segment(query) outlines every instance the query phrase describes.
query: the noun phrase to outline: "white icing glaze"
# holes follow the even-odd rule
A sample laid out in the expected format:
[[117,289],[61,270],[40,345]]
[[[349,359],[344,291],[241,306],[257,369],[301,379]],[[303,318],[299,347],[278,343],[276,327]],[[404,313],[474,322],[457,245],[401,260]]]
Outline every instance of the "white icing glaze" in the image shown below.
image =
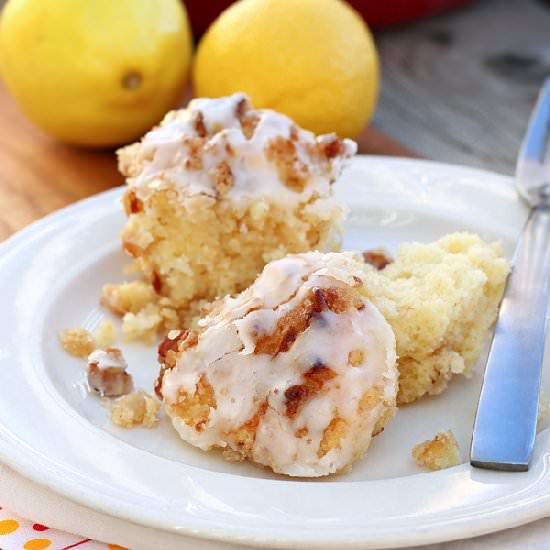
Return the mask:
[[[176,400],[179,391],[184,390],[192,395],[200,376],[205,374],[215,393],[216,408],[211,408],[208,423],[200,432],[167,409],[177,430],[183,439],[204,450],[227,445],[226,434],[250,420],[266,400],[268,405],[256,432],[252,460],[269,466],[276,472],[297,476],[317,476],[330,474],[350,464],[367,449],[376,423],[395,402],[397,383],[395,337],[390,327],[374,305],[363,297],[364,309],[351,309],[339,314],[327,310],[311,321],[309,327],[301,333],[287,351],[274,355],[253,353],[258,336],[272,333],[278,320],[301,303],[316,288],[357,286],[364,270],[351,254],[339,253],[324,254],[313,252],[290,256],[267,265],[254,284],[235,298],[226,297],[222,306],[202,321],[203,330],[196,346],[181,353],[174,369],[165,373],[162,387],[165,403],[169,405]],[[330,368],[336,376],[325,384],[322,391],[310,398],[294,417],[286,416],[285,391],[289,386],[303,384],[303,374],[317,363]],[[344,418],[348,425],[347,435],[340,441],[340,445],[319,458],[318,449],[325,430],[334,417]],[[358,414],[359,401],[370,388],[380,400],[362,415]],[[364,363],[355,367],[348,365],[348,355],[354,349],[364,353]],[[307,436],[297,438],[296,431],[302,428],[308,428]]]
[[[328,142],[335,137],[328,135],[316,137],[313,133],[299,128],[286,116],[270,110],[255,110],[249,111],[258,116],[258,123],[250,140],[244,135],[236,111],[239,104],[247,99],[245,94],[239,94],[217,99],[196,99],[191,101],[187,108],[169,113],[158,127],[146,134],[141,143],[122,150],[121,156],[131,149],[135,164],[140,166],[139,173],[127,180],[129,186],[143,199],[168,183],[176,187],[183,198],[193,195],[200,194],[218,197],[213,172],[221,161],[226,161],[230,168],[234,183],[224,197],[238,204],[246,204],[263,197],[278,203],[291,204],[312,202],[308,206],[310,211],[328,219],[342,207],[330,195],[331,184],[340,174],[345,164],[356,151],[356,144],[350,140],[343,140],[343,154],[337,155],[326,162],[313,161],[308,153],[308,147]],[[282,182],[275,163],[267,158],[266,147],[274,138],[281,137],[288,138],[293,128],[297,131],[296,151],[299,161],[308,167],[310,176],[302,191],[292,190]],[[198,169],[185,165],[191,155],[187,140],[199,137],[194,123],[199,115],[208,133],[207,141],[201,147],[202,168]],[[235,154],[228,154],[227,149],[228,144]]]
[[88,357],[88,366],[94,364],[101,370],[109,368],[119,368],[123,370],[127,369],[127,363],[121,352],[117,350],[115,351],[98,349],[92,352]]

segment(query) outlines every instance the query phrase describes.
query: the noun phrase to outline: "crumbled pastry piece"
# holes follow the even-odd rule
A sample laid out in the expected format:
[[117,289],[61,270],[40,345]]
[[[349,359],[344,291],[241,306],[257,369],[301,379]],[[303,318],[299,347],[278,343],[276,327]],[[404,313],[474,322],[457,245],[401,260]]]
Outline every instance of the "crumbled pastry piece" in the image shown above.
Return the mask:
[[412,451],[413,458],[417,465],[433,470],[439,470],[455,466],[461,464],[460,450],[457,442],[451,430],[443,432],[439,432],[432,440],[427,440],[415,446]]
[[126,372],[127,364],[120,349],[116,348],[108,348],[103,350],[97,350],[93,352],[88,356],[87,372],[87,378],[90,388],[97,392],[102,396],[109,397],[113,397],[123,395],[128,393],[132,390],[133,384],[132,378],[130,374]]
[[66,329],[60,332],[60,339],[63,347],[66,352],[76,357],[85,358],[94,350],[95,346],[94,338],[92,336],[89,331],[83,328],[78,328],[74,329]]
[[396,335],[399,375],[398,404],[409,403],[425,395],[434,395],[443,392],[454,373],[468,375],[478,358],[495,320],[510,266],[503,256],[500,244],[485,244],[478,235],[454,232],[431,244],[410,243],[400,247],[394,261],[380,271],[366,265],[364,280],[368,295],[392,327]]
[[387,250],[381,248],[377,248],[363,252],[363,258],[364,262],[370,265],[379,270],[381,270],[394,261],[392,257]]
[[394,333],[380,313],[365,296],[361,277],[365,268],[349,254],[311,252],[286,257],[268,264],[254,283],[236,297],[227,297],[215,304],[196,330],[171,331],[159,347],[160,372],[156,389],[175,428],[184,440],[204,450],[220,446],[229,460],[249,460],[270,467],[273,471],[293,476],[317,477],[342,471],[365,453],[373,436],[381,432],[396,410],[397,377]]
[[[255,110],[243,93],[223,98],[193,100],[187,108],[169,113],[160,125],[145,135],[141,142],[118,150],[119,168],[127,179],[127,190],[122,201],[128,218],[122,233],[123,247],[133,259],[133,272],[143,277],[139,303],[121,298],[122,291],[107,285],[103,295],[103,303],[119,315],[130,313],[138,315],[146,305],[157,301],[155,294],[168,300],[165,305],[179,321],[181,326],[188,326],[197,311],[194,304],[241,291],[251,283],[266,263],[290,253],[312,250],[330,251],[339,249],[344,207],[332,195],[332,185],[356,150],[356,144],[333,135],[317,136],[296,126],[288,117],[270,110]],[[160,312],[164,329],[168,328],[169,316]]]
[[94,340],[95,347],[99,349],[103,349],[112,346],[116,340],[117,336],[117,332],[115,327],[112,321],[108,319],[103,319],[100,323],[93,336]]
[[111,421],[116,425],[125,428],[130,428],[139,425],[149,428],[156,426],[160,409],[160,403],[155,397],[141,390],[123,396],[113,401],[111,409]]
[[145,343],[149,344],[153,343],[160,328],[162,327],[163,319],[156,304],[149,304],[135,314],[130,311],[124,315],[122,323],[122,330],[125,341],[139,340]]
[[103,286],[101,297],[101,304],[116,315],[121,316],[129,312],[136,314],[150,303],[156,301],[157,296],[154,289],[151,285],[141,281],[133,281],[119,284],[107,284]]

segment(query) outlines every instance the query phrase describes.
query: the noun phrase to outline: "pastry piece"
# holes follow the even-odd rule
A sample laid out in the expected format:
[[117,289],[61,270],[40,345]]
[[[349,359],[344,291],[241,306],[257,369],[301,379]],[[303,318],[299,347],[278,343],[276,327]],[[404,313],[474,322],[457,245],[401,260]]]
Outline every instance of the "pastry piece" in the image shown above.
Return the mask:
[[158,422],[158,416],[160,409],[160,402],[152,395],[148,394],[142,390],[139,390],[114,400],[111,409],[111,420],[115,425],[125,428],[130,428],[141,425],[147,428],[151,428],[156,426]]
[[443,432],[439,432],[432,440],[425,441],[415,446],[412,451],[413,458],[417,465],[433,470],[439,470],[455,466],[461,464],[460,450],[457,442],[451,430]]
[[93,335],[95,346],[100,349],[104,349],[113,345],[117,338],[117,332],[115,327],[112,321],[108,319],[103,319],[96,330]]
[[94,350],[95,346],[94,338],[89,331],[83,328],[77,328],[75,329],[66,329],[60,332],[59,337],[64,350],[71,355],[81,358],[85,358]]
[[176,429],[184,440],[204,450],[221,447],[227,459],[249,460],[270,467],[273,471],[294,476],[323,476],[343,470],[365,453],[373,436],[382,431],[395,411],[397,377],[394,333],[376,307],[365,297],[362,280],[363,266],[351,254],[310,252],[286,257],[268,264],[254,283],[235,298],[227,297],[215,304],[210,314],[199,322],[200,330],[171,331],[159,348],[161,367],[157,390]]
[[[128,220],[122,232],[123,247],[134,259],[132,271],[140,274],[153,293],[138,289],[145,302],[138,311],[129,311],[111,285],[104,294],[103,302],[119,313],[129,315],[124,321],[134,325],[126,331],[135,335],[142,325],[147,338],[154,328],[186,325],[189,318],[197,314],[201,303],[229,293],[240,292],[252,282],[266,263],[289,253],[313,250],[331,251],[339,248],[343,206],[332,197],[332,185],[356,149],[355,143],[330,135],[317,136],[299,128],[287,117],[270,110],[255,110],[243,93],[224,98],[192,100],[186,109],[169,113],[158,127],[147,133],[141,142],[125,147],[118,152],[120,169],[127,179],[127,188],[123,201]],[[154,302],[154,306],[140,316],[143,307]],[[166,299],[157,303],[152,294]],[[127,302],[134,306],[136,301],[130,298]]]
[[132,378],[130,374],[126,372],[127,364],[121,351],[116,348],[108,348],[104,350],[97,350],[88,355],[87,378],[90,388],[97,392],[102,396],[109,397],[113,397],[123,395],[128,393],[132,390],[133,384]]
[[509,270],[509,263],[504,259],[499,244],[485,244],[477,235],[455,232],[432,244],[413,243],[401,245],[394,262],[387,264],[381,271],[366,265],[365,283],[368,295],[392,327],[396,335],[399,375],[398,404],[409,403],[425,395],[439,394],[444,390],[453,374],[469,374],[480,355],[483,346],[489,335],[489,329],[495,320]]

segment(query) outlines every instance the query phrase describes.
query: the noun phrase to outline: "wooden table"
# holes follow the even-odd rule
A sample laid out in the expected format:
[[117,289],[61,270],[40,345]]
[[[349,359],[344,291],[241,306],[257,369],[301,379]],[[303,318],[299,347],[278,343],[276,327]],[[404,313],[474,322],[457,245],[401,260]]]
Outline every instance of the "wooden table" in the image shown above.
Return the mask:
[[426,157],[440,161],[476,166],[509,174],[513,173],[517,151],[539,88],[544,78],[550,76],[550,0],[478,0],[470,7],[399,29],[379,33],[376,37],[381,57],[383,77],[382,92],[375,119],[377,126],[404,144],[414,148]]
[[[516,153],[530,109],[543,76],[550,74],[550,0],[480,0],[471,7],[406,27],[376,34],[383,71],[382,92],[374,123],[379,130],[370,127],[360,138],[360,152],[414,156],[413,148],[423,156],[437,160],[473,165],[511,173]],[[0,241],[37,218],[74,201],[122,183],[113,152],[89,152],[62,145],[33,127],[22,115],[0,83]]]
[[[19,229],[50,212],[77,200],[123,183],[123,179],[117,171],[114,151],[91,152],[64,145],[47,136],[33,126],[22,114],[1,83],[0,85],[0,184],[0,241]],[[386,154],[406,156],[418,156],[413,151],[401,145],[372,127],[359,137],[360,151],[375,154]]]

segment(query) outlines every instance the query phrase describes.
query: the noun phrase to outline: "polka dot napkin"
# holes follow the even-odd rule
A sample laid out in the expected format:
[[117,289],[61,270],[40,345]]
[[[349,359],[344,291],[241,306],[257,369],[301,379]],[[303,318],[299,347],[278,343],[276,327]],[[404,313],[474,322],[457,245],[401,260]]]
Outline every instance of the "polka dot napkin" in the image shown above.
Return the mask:
[[81,550],[127,550],[120,546],[112,544],[105,544],[56,530],[18,517],[4,509],[0,509],[0,550],[70,550],[74,549]]

